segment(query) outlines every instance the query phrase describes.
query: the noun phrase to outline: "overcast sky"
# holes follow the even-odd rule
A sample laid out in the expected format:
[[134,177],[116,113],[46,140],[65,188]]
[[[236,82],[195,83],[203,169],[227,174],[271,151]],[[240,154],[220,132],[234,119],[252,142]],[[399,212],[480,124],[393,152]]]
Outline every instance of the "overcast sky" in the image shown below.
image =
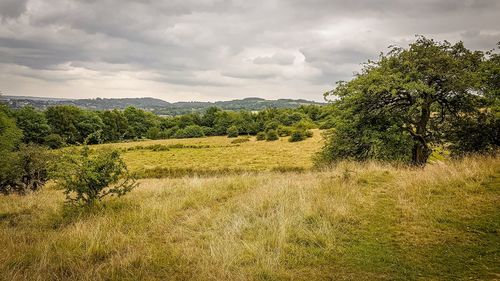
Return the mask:
[[453,42],[461,40],[471,49],[492,49],[500,39],[500,0],[411,0],[407,1],[371,0],[358,1],[324,0],[164,0],[0,0],[0,91],[7,95],[20,95],[77,98],[100,97],[155,97],[170,101],[213,101],[248,97],[279,98],[303,98],[311,100],[322,100],[322,93],[331,89],[336,81],[350,79],[362,62],[375,58],[390,45],[406,46],[419,34],[441,40],[446,39]]

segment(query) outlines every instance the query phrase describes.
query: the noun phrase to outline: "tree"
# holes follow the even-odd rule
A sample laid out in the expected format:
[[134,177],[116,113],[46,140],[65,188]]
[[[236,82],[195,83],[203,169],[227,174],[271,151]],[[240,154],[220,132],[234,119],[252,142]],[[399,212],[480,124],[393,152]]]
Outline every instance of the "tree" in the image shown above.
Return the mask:
[[23,135],[21,130],[16,126],[15,120],[8,115],[9,110],[6,107],[0,106],[0,158],[7,153],[13,151],[21,141]]
[[274,129],[271,129],[267,131],[266,136],[266,140],[269,141],[274,141],[279,139],[279,135],[278,134]]
[[12,151],[17,148],[17,147],[21,141],[22,135],[22,131],[15,125],[15,120],[8,115],[9,111],[6,107],[0,105],[0,193],[10,193],[11,187],[14,183],[17,176],[14,170],[16,162]]
[[102,120],[96,112],[92,111],[82,111],[79,117],[76,125],[78,132],[78,143],[97,144],[103,142],[102,134],[104,125]]
[[481,100],[484,95],[478,74],[485,57],[483,52],[467,50],[461,42],[452,45],[448,41],[438,42],[421,36],[406,49],[394,47],[385,55],[382,53],[378,61],[369,61],[355,78],[349,82],[339,81],[336,88],[324,95],[338,98],[334,103],[338,115],[334,123],[335,130],[330,134],[330,138],[323,152],[323,159],[334,161],[343,158],[367,159],[371,158],[408,161],[415,165],[424,165],[431,153],[432,146],[447,141],[445,131],[447,123],[453,119],[459,120],[479,110]]
[[111,111],[105,111],[100,114],[103,124],[103,137],[104,141],[117,141],[122,140],[125,136],[129,127],[128,122],[122,111],[116,109]]
[[74,106],[55,106],[53,107],[49,107],[45,112],[48,123],[52,129],[52,133],[58,134],[63,138],[66,143],[72,144],[81,143],[83,139],[78,129],[78,123],[83,112],[84,111]]
[[239,134],[238,127],[234,125],[230,126],[227,130],[227,134],[229,138],[234,138],[238,137]]
[[43,112],[37,111],[34,107],[30,106],[26,106],[21,109],[15,112],[16,122],[17,126],[23,131],[23,143],[32,143],[43,144],[45,136],[47,136],[50,132],[50,127],[47,122],[47,120]]
[[191,125],[181,129],[177,130],[177,131],[175,134],[175,138],[192,138],[205,137],[203,128],[197,125]]
[[48,167],[50,163],[50,156],[46,148],[35,144],[22,144],[18,151],[8,153],[1,161],[5,159],[7,160],[2,166],[0,180],[0,192],[6,194],[13,192],[20,194],[26,194],[30,192],[36,191],[44,185],[48,179]]
[[264,132],[258,132],[256,136],[256,140],[259,141],[265,140],[266,138],[266,133]]
[[68,203],[73,203],[90,205],[106,196],[122,196],[131,191],[136,185],[135,179],[128,173],[126,165],[120,157],[119,152],[115,150],[111,151],[98,151],[91,153],[88,147],[84,146],[80,153],[70,154],[65,154],[60,162],[53,175],[60,187],[63,189]]
[[150,112],[146,112],[140,109],[132,107],[127,107],[124,111],[124,116],[126,117],[129,127],[127,134],[129,138],[141,138],[145,137],[148,130],[152,127],[158,125],[157,122],[156,116]]

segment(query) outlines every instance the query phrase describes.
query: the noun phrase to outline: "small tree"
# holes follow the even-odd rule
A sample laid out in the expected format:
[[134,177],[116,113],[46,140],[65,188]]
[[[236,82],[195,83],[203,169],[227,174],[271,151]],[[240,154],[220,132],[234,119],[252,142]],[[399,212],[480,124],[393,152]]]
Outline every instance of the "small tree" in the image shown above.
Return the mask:
[[175,134],[175,138],[194,138],[205,137],[204,131],[203,128],[197,125],[190,125],[182,129],[177,130]]
[[117,150],[91,153],[86,145],[77,156],[65,155],[66,161],[61,162],[62,166],[56,169],[55,177],[60,185],[64,190],[65,195],[68,202],[90,205],[108,195],[112,196],[116,195],[121,196],[132,190],[136,185],[135,179],[128,173],[126,165],[120,157]]
[[279,135],[278,134],[275,130],[271,129],[272,130],[268,130],[266,134],[266,140],[269,141],[274,141],[279,139]]
[[44,138],[44,144],[50,148],[55,149],[63,147],[65,145],[64,140],[59,134],[50,134]]
[[234,125],[232,126],[230,126],[227,130],[227,134],[229,138],[234,138],[238,137],[239,133],[239,132],[238,128]]
[[48,173],[47,168],[49,165],[50,156],[46,148],[34,144],[26,145],[24,144],[20,146],[18,151],[12,152],[9,153],[0,159],[0,192],[5,194],[14,193],[23,195],[40,189],[45,184],[48,179]]
[[289,142],[296,142],[304,140],[307,138],[306,130],[301,129],[297,129],[293,131],[289,139]]
[[266,133],[264,132],[258,132],[256,136],[256,140],[259,141],[265,140],[266,138]]

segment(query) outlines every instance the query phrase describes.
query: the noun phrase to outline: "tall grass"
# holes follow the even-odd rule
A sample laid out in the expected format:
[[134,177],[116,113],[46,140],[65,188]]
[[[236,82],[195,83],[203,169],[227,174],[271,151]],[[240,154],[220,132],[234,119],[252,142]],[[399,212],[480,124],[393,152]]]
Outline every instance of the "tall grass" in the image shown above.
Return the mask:
[[343,163],[334,168],[321,171],[246,173],[208,177],[189,176],[167,179],[145,179],[140,181],[140,186],[125,197],[109,200],[92,209],[75,209],[63,206],[63,194],[49,187],[37,194],[23,197],[16,196],[0,197],[0,279],[9,280],[388,280],[499,279],[500,219],[500,158],[474,157],[462,160],[430,165],[423,169],[400,168],[376,163]]

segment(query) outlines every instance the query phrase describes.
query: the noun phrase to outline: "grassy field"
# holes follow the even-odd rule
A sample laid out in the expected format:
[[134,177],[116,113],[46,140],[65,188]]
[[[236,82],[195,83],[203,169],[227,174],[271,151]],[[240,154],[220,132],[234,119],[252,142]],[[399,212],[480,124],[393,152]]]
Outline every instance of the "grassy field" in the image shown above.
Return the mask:
[[[91,148],[100,149],[118,148],[122,150],[122,156],[131,171],[136,172],[139,176],[148,178],[155,177],[180,176],[188,174],[207,174],[251,171],[296,170],[306,170],[311,168],[313,164],[311,156],[322,147],[323,141],[319,130],[313,130],[313,137],[301,142],[289,143],[287,137],[274,142],[256,141],[255,137],[248,138],[249,142],[231,143],[236,139],[223,136],[202,138],[157,140],[112,144],[95,145]],[[168,148],[168,150],[153,150],[155,145]],[[238,140],[247,139],[244,137],[239,137]]]
[[[140,180],[140,186],[125,197],[106,200],[92,210],[63,207],[63,193],[49,186],[39,193],[27,196],[0,196],[0,279],[5,280],[461,280],[500,280],[500,159],[483,157],[430,165],[423,169],[398,168],[376,163],[344,163],[334,169],[296,173],[265,172],[207,177],[191,177]],[[191,141],[216,141],[209,138]]]

